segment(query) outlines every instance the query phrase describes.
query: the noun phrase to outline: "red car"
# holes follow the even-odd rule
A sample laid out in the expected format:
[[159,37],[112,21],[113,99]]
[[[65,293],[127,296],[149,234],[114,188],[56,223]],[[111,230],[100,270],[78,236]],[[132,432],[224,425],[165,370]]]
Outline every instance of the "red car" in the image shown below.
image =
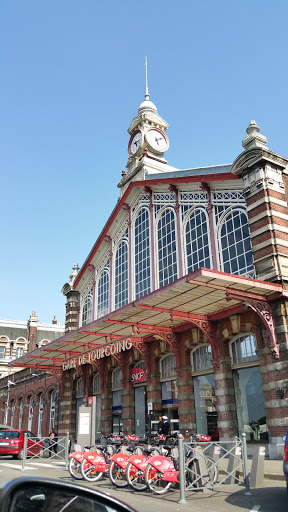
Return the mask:
[[42,441],[36,436],[32,432],[25,430],[21,430],[12,429],[0,431],[0,455],[10,455],[14,458],[22,459],[24,452],[24,433],[27,433],[27,456],[32,456],[37,455],[42,458],[44,450],[44,445]]

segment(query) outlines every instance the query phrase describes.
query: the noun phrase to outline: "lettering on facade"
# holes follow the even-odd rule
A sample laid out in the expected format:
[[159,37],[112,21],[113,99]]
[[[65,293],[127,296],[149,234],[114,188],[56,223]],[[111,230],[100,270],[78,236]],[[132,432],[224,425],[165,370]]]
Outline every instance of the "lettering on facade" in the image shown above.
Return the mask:
[[130,338],[126,338],[106,346],[95,349],[93,349],[78,356],[63,362],[63,371],[69,370],[75,368],[84,364],[88,364],[98,359],[99,359],[128,350],[132,347],[132,343]]
[[131,379],[133,384],[145,382],[146,378],[146,370],[144,370],[140,368],[132,368],[131,371]]

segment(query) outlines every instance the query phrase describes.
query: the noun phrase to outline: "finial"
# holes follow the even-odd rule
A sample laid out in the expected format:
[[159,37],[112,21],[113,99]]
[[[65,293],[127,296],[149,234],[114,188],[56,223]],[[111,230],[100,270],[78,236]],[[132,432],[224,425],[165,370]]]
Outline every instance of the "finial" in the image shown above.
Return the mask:
[[146,90],[145,99],[148,100],[149,100],[150,96],[148,90],[148,79],[147,62],[147,54],[145,54],[145,60],[146,76]]
[[260,133],[260,129],[255,120],[251,120],[247,129],[246,130],[247,135],[242,142],[242,145],[246,151],[247,150],[256,147],[260,147],[268,149],[266,145],[267,141],[266,137]]

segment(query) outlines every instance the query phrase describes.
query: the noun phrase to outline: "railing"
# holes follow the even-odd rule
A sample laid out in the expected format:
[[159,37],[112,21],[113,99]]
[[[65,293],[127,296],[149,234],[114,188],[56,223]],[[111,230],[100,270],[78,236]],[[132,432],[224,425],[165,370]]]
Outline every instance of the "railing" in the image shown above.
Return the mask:
[[30,461],[34,459],[41,459],[46,456],[50,459],[61,458],[65,463],[65,468],[68,469],[69,445],[69,433],[62,437],[58,437],[55,441],[51,441],[49,437],[36,437],[34,438],[28,437],[27,433],[24,433],[24,442],[22,454],[22,470],[25,470],[25,466],[28,460]]
[[[180,504],[186,503],[185,496],[185,491],[192,490],[201,490],[205,492],[209,491],[224,485],[240,485],[245,486],[245,495],[251,495],[249,482],[247,456],[246,435],[242,434],[241,438],[235,437],[234,441],[206,442],[197,444],[184,442],[182,434],[179,434],[178,438],[179,458]],[[187,456],[190,452],[191,456]]]

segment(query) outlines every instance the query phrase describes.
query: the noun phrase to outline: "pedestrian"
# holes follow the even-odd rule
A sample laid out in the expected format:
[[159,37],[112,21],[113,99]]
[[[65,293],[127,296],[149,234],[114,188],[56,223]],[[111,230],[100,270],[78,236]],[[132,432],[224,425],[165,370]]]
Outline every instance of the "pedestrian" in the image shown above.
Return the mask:
[[56,455],[57,453],[57,444],[58,438],[54,428],[51,428],[49,436],[49,458],[51,457],[52,453],[52,448],[54,451]]
[[169,421],[168,423],[168,418],[167,416],[163,416],[162,418],[164,423],[163,422],[162,433],[163,435],[167,435],[169,434],[170,426]]
[[157,430],[158,434],[162,434],[162,429],[164,424],[162,416],[159,416],[159,420]]

